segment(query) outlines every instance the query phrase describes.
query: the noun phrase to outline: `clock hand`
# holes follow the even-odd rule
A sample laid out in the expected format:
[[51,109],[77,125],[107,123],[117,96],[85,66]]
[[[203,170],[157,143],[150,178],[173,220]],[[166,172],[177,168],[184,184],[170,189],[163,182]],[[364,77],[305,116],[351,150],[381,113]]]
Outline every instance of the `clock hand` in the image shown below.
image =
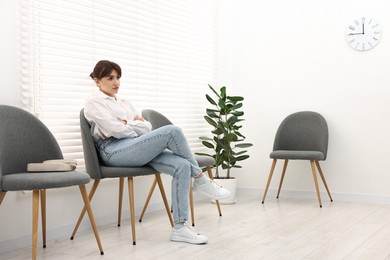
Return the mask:
[[364,36],[364,22],[362,25],[362,29],[363,29],[362,33]]
[[348,35],[360,35],[364,34],[364,32],[362,33],[351,33]]

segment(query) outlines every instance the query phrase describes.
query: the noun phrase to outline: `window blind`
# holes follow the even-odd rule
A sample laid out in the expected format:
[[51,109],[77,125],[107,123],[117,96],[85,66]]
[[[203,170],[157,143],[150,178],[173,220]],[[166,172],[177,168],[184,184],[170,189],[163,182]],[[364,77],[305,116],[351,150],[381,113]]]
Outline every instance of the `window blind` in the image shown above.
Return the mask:
[[83,108],[86,97],[97,89],[89,75],[98,60],[107,59],[118,63],[122,68],[121,88],[119,95],[129,99],[141,110],[147,108],[155,109],[166,115],[172,122],[182,128],[193,150],[198,151],[203,149],[198,137],[202,135],[208,135],[210,130],[203,118],[207,104],[204,96],[209,90],[207,85],[216,83],[218,75],[217,58],[217,1],[201,0],[96,0],[92,1],[84,0],[21,0],[21,41],[20,48],[22,96],[23,106],[43,121],[53,133],[60,145],[65,158],[76,159],[83,165],[82,147],[79,126],[79,112]]

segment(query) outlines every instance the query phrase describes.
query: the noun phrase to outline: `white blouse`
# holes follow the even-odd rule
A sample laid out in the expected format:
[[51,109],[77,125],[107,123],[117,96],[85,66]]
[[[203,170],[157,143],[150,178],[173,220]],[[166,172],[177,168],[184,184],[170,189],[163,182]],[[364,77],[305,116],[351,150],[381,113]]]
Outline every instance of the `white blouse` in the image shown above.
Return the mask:
[[[84,115],[91,125],[91,131],[95,140],[104,139],[111,137],[114,137],[119,139],[129,137],[134,138],[151,131],[152,127],[149,121],[134,120],[135,116],[139,115],[138,112],[132,104],[127,100],[116,97],[111,97],[100,91],[92,94],[86,100],[84,111]],[[128,122],[125,125],[124,121]]]

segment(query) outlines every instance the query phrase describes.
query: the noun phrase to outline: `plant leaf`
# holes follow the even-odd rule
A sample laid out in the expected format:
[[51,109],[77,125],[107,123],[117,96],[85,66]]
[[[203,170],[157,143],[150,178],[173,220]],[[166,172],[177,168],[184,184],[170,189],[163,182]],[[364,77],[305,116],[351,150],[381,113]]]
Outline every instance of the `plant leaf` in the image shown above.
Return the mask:
[[210,102],[208,103],[212,103],[211,104],[216,106],[218,104],[207,94],[206,95],[206,99]]
[[204,116],[205,120],[211,125],[214,127],[217,127],[218,124],[211,118],[207,116]]
[[226,135],[225,134],[225,138],[227,142],[233,142],[238,140],[236,139],[238,139],[236,134],[230,133]]
[[245,100],[244,99],[244,97],[238,96],[229,96],[228,99],[234,102],[237,102]]
[[235,147],[241,148],[245,148],[253,146],[253,144],[249,143],[239,143],[241,144],[236,144]]
[[242,155],[237,157],[236,156],[236,161],[241,161],[249,158],[251,156],[247,155]]
[[216,93],[216,91],[209,83],[208,85],[209,87],[214,93],[218,98],[222,98],[221,97],[217,91]]
[[213,149],[214,149],[214,144],[211,143],[207,141],[202,141],[202,144],[208,148]]
[[204,153],[194,153],[197,155],[211,157],[211,158],[214,156]]
[[209,137],[205,136],[202,136],[198,138],[201,140],[207,140],[212,141],[213,139]]

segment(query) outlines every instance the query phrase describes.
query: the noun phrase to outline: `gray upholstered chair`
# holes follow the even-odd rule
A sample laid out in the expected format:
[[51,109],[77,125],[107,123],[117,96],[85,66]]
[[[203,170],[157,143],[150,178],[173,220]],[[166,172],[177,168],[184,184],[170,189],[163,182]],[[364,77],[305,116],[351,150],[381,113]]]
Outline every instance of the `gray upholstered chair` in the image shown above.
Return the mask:
[[328,145],[328,127],[325,118],[317,112],[307,111],[302,111],[291,114],[284,119],[278,128],[274,142],[273,150],[270,155],[273,160],[266,187],[264,193],[262,203],[264,203],[268,189],[270,184],[277,160],[280,159],[284,160],[284,164],[278,190],[277,197],[279,199],[280,192],[289,160],[309,160],[313,176],[318,199],[320,207],[322,207],[316,172],[316,165],[327,192],[331,201],[333,201],[319,163],[319,161],[326,161]]
[[[152,130],[159,128],[166,125],[170,125],[173,123],[169,119],[162,114],[154,110],[150,109],[146,109],[142,111],[143,117],[152,124]],[[213,179],[212,171],[212,167],[215,162],[213,158],[205,156],[200,156],[196,155],[195,158],[197,160],[198,164],[201,168],[206,168],[210,178]],[[194,208],[193,197],[192,186],[191,184],[189,193],[190,199],[190,210],[191,214],[192,226],[196,225],[195,224],[194,215]],[[152,185],[144,207],[139,220],[141,222],[147,207],[150,199],[153,193],[156,183],[155,181]],[[222,216],[219,200],[216,200],[216,205],[218,210],[219,216]]]
[[27,163],[40,163],[46,160],[55,159],[63,159],[63,155],[55,138],[45,125],[38,119],[28,112],[19,108],[4,105],[0,105],[0,206],[7,192],[28,190],[32,191],[33,210],[32,217],[32,259],[36,259],[37,249],[39,198],[41,201],[42,235],[43,248],[46,248],[46,190],[50,189],[66,187],[78,185],[80,189],[89,217],[101,255],[103,250],[88,197],[85,185],[90,182],[90,178],[87,173],[78,171],[66,172],[27,172]]
[[[81,133],[84,155],[86,170],[87,172],[94,181],[89,194],[89,199],[92,200],[94,194],[100,182],[100,180],[110,178],[119,178],[119,194],[118,217],[118,227],[121,223],[122,202],[123,196],[124,180],[127,176],[128,182],[128,186],[132,232],[133,245],[137,244],[136,243],[134,197],[134,190],[133,177],[151,175],[155,175],[155,182],[158,183],[162,197],[168,216],[171,225],[173,228],[173,220],[170,211],[168,201],[166,197],[160,174],[156,170],[149,166],[135,167],[113,167],[105,166],[97,152],[91,132],[91,127],[84,115],[84,108],[80,112],[80,121]],[[85,213],[85,206],[82,211],[72,234],[72,238],[74,237]]]

